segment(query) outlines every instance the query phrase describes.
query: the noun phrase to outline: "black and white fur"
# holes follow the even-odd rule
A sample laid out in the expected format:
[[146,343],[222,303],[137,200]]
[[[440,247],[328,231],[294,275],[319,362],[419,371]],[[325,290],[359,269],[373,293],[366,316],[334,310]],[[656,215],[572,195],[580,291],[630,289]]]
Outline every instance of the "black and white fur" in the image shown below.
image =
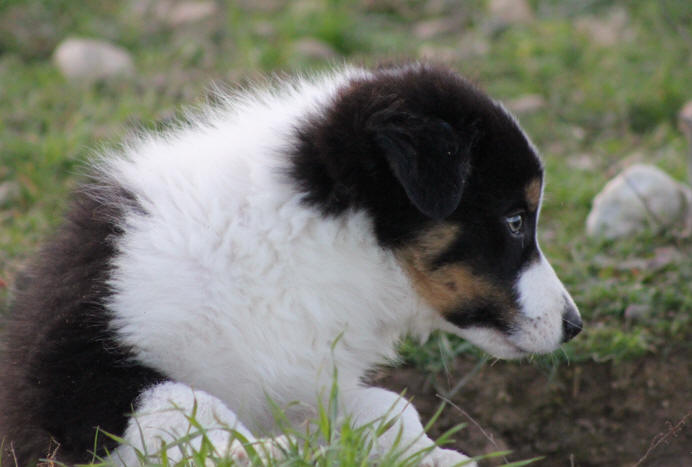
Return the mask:
[[[394,358],[397,343],[406,333],[424,337],[437,328],[460,335],[497,357],[512,358],[551,351],[580,331],[581,322],[575,305],[539,249],[535,234],[542,189],[543,167],[531,142],[504,108],[450,70],[421,63],[373,70],[345,68],[313,78],[282,82],[270,88],[232,96],[196,122],[166,133],[143,136],[94,163],[93,178],[76,193],[66,223],[41,253],[18,291],[6,329],[6,346],[0,371],[0,433],[11,452],[2,457],[25,465],[56,450],[56,458],[68,463],[89,460],[96,428],[121,436],[135,447],[151,453],[190,428],[185,413],[194,410],[219,451],[229,450],[229,433],[222,426],[234,427],[247,436],[272,434],[274,422],[267,398],[288,409],[289,420],[299,425],[317,405],[337,366],[341,410],[357,424],[366,423],[394,409],[402,418],[380,439],[379,449],[386,451],[402,428],[403,444],[412,441],[411,452],[431,445],[414,408],[386,390],[364,385],[365,372]],[[115,463],[138,465],[132,448],[98,436],[97,455],[109,450]],[[429,465],[451,465],[466,458],[460,453],[435,447],[424,461]],[[182,454],[174,448],[168,454],[173,460]]]

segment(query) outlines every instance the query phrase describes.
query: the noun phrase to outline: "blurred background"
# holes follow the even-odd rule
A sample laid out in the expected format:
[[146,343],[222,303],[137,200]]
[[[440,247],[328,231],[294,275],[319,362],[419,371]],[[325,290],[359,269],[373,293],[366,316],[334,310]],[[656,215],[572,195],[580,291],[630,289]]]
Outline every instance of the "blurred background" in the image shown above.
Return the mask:
[[469,425],[455,436],[457,447],[474,455],[501,450],[513,451],[494,463],[544,456],[535,466],[692,466],[691,328],[692,300],[692,198],[687,171],[692,159],[692,103],[692,57],[692,2],[680,0],[643,1],[561,0],[297,0],[168,0],[76,1],[0,0],[0,313],[5,313],[24,262],[56,225],[84,161],[100,149],[116,145],[133,129],[158,129],[213,98],[212,89],[246,85],[268,74],[306,73],[346,62],[368,65],[390,60],[427,59],[447,64],[480,85],[515,113],[544,155],[547,177],[540,233],[541,246],[579,305],[587,328],[556,355],[519,362],[495,362],[462,341],[439,334],[424,345],[406,341],[402,346],[402,364],[373,374],[374,382],[398,390],[407,387],[425,418],[431,415],[443,399],[452,401],[434,427],[435,434],[462,422]]

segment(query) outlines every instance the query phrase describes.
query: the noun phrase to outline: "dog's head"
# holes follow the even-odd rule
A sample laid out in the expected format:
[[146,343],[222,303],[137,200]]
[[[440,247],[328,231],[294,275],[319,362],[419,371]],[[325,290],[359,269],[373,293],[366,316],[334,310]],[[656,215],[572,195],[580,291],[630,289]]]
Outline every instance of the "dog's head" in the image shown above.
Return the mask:
[[460,335],[497,357],[513,358],[532,353],[548,353],[580,332],[582,324],[577,308],[538,246],[536,233],[543,188],[543,168],[537,152],[512,116],[501,106],[450,70],[423,65],[376,70],[371,77],[355,79],[339,94],[332,107],[301,134],[301,154],[310,154],[314,157],[298,158],[296,166],[311,202],[319,203],[326,212],[337,213],[347,208],[365,209],[372,216],[378,241],[394,253],[421,297],[444,317],[446,329]]

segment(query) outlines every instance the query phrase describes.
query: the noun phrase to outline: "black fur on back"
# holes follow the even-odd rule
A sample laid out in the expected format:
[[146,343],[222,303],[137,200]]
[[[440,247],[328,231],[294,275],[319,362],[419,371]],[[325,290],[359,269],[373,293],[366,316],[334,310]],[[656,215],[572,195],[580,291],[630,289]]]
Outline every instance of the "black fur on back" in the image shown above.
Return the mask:
[[17,292],[5,330],[0,366],[0,438],[4,441],[2,466],[27,466],[55,454],[55,458],[68,464],[89,461],[95,446],[99,455],[105,454],[104,448],[112,449],[117,444],[101,433],[96,439],[96,428],[121,436],[136,399],[142,390],[164,379],[160,374],[133,361],[128,350],[119,345],[109,327],[109,317],[104,305],[110,294],[106,282],[115,248],[113,242],[122,232],[117,226],[124,206],[133,206],[135,200],[122,189],[113,185],[88,188],[76,194],[66,221],[52,241],[46,245],[26,273],[25,282]]

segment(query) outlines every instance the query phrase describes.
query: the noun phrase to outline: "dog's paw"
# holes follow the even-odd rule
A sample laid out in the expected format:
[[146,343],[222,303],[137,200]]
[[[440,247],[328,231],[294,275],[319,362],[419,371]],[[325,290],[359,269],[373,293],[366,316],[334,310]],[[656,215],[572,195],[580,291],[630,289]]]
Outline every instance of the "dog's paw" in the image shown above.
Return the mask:
[[453,450],[439,448],[435,448],[432,452],[425,457],[421,463],[421,467],[450,467],[454,466],[477,467],[477,463],[469,458],[468,456]]

